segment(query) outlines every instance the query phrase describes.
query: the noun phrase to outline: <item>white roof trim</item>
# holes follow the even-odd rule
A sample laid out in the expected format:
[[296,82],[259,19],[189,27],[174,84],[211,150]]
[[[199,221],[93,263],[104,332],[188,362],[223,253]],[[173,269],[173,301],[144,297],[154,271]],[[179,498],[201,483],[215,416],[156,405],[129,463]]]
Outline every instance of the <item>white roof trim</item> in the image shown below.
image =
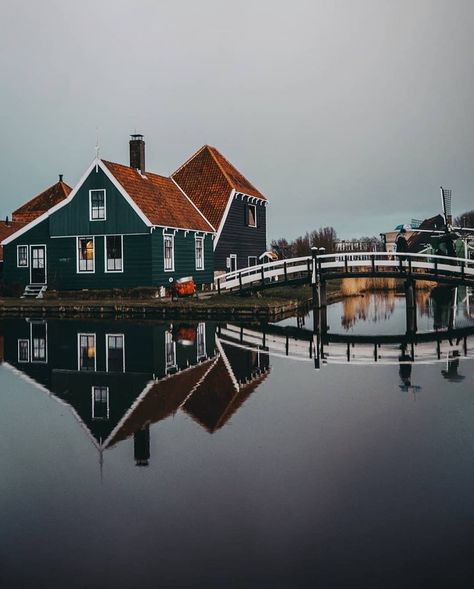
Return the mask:
[[140,218],[146,225],[151,227],[153,225],[147,217],[125,190],[125,189],[118,181],[112,173],[100,159],[98,162],[99,166],[112,183],[121,194],[136,213]]
[[226,221],[228,215],[236,192],[235,189],[232,189],[223,215],[216,235],[216,239],[214,241],[214,250],[215,250],[221,234]]
[[88,168],[67,198],[62,201],[48,210],[40,216],[9,236],[0,245],[6,245],[19,237],[43,221],[58,210],[70,203],[86,180],[94,168],[100,168],[140,218],[147,226],[152,227],[153,225],[113,175],[103,162],[99,159],[95,159]]
[[6,245],[19,237],[43,221],[53,213],[67,204],[69,204],[76,194],[91,172],[97,164],[98,160],[94,159],[93,161],[69,195],[68,197],[56,205],[49,209],[41,215],[5,239],[0,245]]
[[170,178],[180,191],[192,205],[201,216],[209,225],[213,230],[215,233],[216,229],[214,227],[210,222],[204,215],[200,210],[182,189],[174,179],[172,176]]

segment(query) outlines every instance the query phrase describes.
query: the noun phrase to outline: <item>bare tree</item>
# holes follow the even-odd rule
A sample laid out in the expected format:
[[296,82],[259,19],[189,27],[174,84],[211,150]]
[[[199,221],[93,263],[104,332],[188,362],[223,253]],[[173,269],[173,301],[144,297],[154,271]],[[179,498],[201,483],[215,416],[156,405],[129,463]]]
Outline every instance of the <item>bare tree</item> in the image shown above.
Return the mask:
[[471,228],[474,228],[474,210],[473,210],[466,212],[459,216],[455,218],[454,223],[455,226]]

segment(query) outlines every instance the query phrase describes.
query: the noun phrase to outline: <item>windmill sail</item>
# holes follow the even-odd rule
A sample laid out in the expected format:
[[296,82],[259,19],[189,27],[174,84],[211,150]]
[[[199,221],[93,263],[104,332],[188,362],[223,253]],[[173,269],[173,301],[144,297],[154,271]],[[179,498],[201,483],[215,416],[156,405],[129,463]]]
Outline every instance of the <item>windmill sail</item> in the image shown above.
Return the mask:
[[445,219],[445,225],[452,225],[452,189],[446,189],[440,186],[441,194],[443,214]]

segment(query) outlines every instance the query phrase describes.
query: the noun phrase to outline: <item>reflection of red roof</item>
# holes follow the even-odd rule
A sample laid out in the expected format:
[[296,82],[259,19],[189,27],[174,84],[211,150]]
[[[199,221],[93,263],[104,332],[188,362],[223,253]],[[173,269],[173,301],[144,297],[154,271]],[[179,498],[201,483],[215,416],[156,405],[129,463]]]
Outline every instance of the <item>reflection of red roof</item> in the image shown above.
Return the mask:
[[101,160],[152,224],[165,227],[192,229],[209,232],[213,232],[214,230],[170,178],[154,174],[148,171],[143,175],[136,169],[123,165]]
[[232,189],[238,192],[264,200],[265,198],[216,148],[205,145],[171,176],[200,210],[213,226],[217,229],[222,221],[230,195]]
[[73,189],[61,180],[55,184],[51,186],[19,208],[13,212],[12,217],[13,221],[25,223],[29,223],[66,198]]
[[213,433],[224,426],[233,415],[267,377],[268,372],[263,372],[244,385],[237,385],[233,381],[221,355],[218,360],[199,385],[193,394],[183,406],[183,410],[187,413],[210,433]]
[[[12,222],[0,221],[0,243],[5,239],[23,227],[26,223]],[[3,260],[3,248],[4,247],[0,246],[0,261]]]
[[211,366],[215,359],[211,359],[156,382],[145,395],[141,401],[125,420],[107,443],[108,447],[128,438],[148,424],[160,421],[174,414]]

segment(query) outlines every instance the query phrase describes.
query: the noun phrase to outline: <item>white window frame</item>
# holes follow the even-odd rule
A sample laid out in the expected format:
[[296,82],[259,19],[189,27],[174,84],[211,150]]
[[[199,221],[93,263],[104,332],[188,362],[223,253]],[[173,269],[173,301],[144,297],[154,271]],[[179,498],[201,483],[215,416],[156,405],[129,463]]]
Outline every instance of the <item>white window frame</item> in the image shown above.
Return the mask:
[[[93,189],[89,190],[89,221],[94,222],[99,221],[103,221],[102,222],[106,220],[106,190],[104,189]],[[94,219],[92,216],[92,194],[98,192],[103,192],[104,198],[104,217]]]
[[[102,420],[103,421],[109,420],[110,408],[110,400],[109,387],[100,385],[95,385],[91,387],[91,411],[92,419],[98,421]],[[106,389],[106,417],[96,417],[95,414],[95,389]]]
[[253,266],[257,266],[258,262],[258,257],[256,256],[248,256],[248,267],[251,267],[250,260],[253,259],[255,260],[255,264],[251,265]]
[[122,337],[122,373],[126,372],[125,365],[125,335],[122,333],[111,333],[106,335],[105,341],[106,345],[106,372],[109,372],[109,337]]
[[[164,234],[163,237],[163,267],[165,272],[174,272],[175,268],[175,256],[174,239],[174,235],[172,234]],[[167,239],[171,239],[172,251],[172,257],[171,259],[172,263],[172,267],[170,268],[166,268],[166,259],[165,255],[166,251],[166,247],[165,243]]]
[[[96,333],[77,333],[77,356],[78,364],[77,362],[78,371],[83,372],[97,372],[97,338]],[[94,370],[85,370],[81,368],[81,352],[80,341],[82,336],[92,336],[94,340]]]
[[[47,323],[44,323],[45,327],[44,338],[38,338],[33,336],[33,326],[36,324],[43,324],[43,321],[32,321],[30,324],[30,339],[29,352],[30,362],[33,363],[48,364],[48,327]],[[34,339],[44,340],[44,357],[39,359],[34,357]]]
[[[95,236],[76,236],[76,274],[94,274],[95,272],[96,249]],[[93,244],[93,270],[81,270],[80,267],[79,244],[80,240],[91,240],[92,238]]]
[[[104,269],[105,273],[123,273],[124,271],[124,254],[123,241],[124,243],[123,235],[104,235]],[[121,263],[122,269],[120,270],[108,270],[107,265],[107,238],[110,237],[120,237],[121,239],[121,252],[122,256],[121,259],[122,265]]]
[[[205,268],[205,257],[204,248],[205,240],[205,236],[195,235],[195,269],[198,271],[203,271]],[[197,243],[201,241],[202,253],[201,262],[201,266],[198,266],[197,247]]]
[[[257,208],[255,204],[247,203],[246,206],[246,224],[248,227],[257,228]],[[249,216],[248,211],[251,206],[254,210],[254,214],[255,224],[250,224],[249,221]]]
[[[17,245],[17,268],[28,268],[29,266],[29,249],[28,245]],[[20,248],[24,248],[26,252],[26,264],[20,264]]]
[[[30,340],[25,338],[21,338],[23,339],[18,339],[17,349],[17,353],[18,363],[29,363],[30,361]],[[20,358],[20,344],[26,342],[27,346],[27,359],[25,360]]]
[[[229,254],[228,261],[229,261],[228,266],[228,270],[231,271],[237,271],[238,267],[237,263],[238,259],[237,258],[237,254]],[[232,260],[235,260],[235,270],[232,270]]]
[[[206,347],[206,326],[205,322],[199,322],[196,331],[196,356],[198,362],[203,360],[207,358]],[[201,341],[203,350],[203,354],[199,354],[199,341],[201,337]]]
[[[177,368],[176,343],[173,339],[173,335],[171,330],[165,330],[164,340],[165,344],[164,354],[165,356],[165,369],[166,373],[173,371]],[[167,350],[168,345],[172,346],[173,359],[173,363],[168,363],[168,357]]]

